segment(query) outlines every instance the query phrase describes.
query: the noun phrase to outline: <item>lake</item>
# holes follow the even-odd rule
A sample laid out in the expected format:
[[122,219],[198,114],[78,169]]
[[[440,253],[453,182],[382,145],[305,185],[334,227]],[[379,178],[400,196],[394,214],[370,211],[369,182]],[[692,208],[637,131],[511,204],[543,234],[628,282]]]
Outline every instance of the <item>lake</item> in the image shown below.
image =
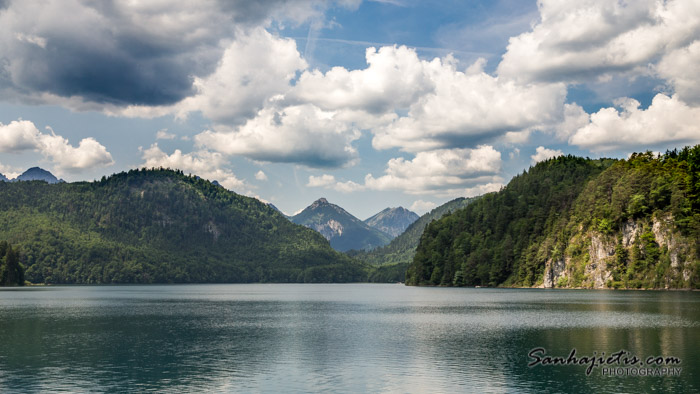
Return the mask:
[[[32,392],[36,391],[287,392],[700,392],[700,292],[442,288],[420,288],[389,284],[241,284],[227,285],[65,286],[0,289],[0,391]],[[602,354],[641,359],[640,364],[653,355],[652,366],[621,362],[595,367],[586,375],[587,365],[542,365],[546,356],[568,358],[573,348],[578,359]],[[529,368],[536,355],[541,363]],[[660,355],[664,365],[656,365]]]

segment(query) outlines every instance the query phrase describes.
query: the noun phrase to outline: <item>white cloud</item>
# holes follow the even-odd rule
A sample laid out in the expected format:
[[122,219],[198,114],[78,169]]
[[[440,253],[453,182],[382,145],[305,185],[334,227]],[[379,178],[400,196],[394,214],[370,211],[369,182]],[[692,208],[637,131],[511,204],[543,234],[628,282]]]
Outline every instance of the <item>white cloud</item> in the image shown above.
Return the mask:
[[0,174],[4,175],[7,179],[13,179],[20,175],[22,170],[19,168],[14,167],[6,165],[1,164],[0,162]]
[[293,40],[274,36],[262,28],[258,28],[246,34],[240,31],[237,39],[230,44],[224,53],[215,72],[203,78],[195,77],[194,86],[198,92],[196,96],[185,99],[178,106],[182,114],[193,111],[200,111],[208,118],[222,124],[237,125],[255,116],[269,98],[286,92],[290,87],[289,82],[294,78],[297,71],[307,68],[307,64],[301,57]]
[[372,145],[379,150],[398,147],[405,151],[417,151],[449,147],[472,146],[513,132],[510,137],[522,140],[528,136],[524,130],[537,125],[555,122],[563,117],[563,107],[567,88],[562,84],[532,84],[522,85],[510,80],[500,79],[481,72],[468,74],[457,70],[453,61],[436,59],[426,65],[435,84],[435,91],[421,97],[411,105],[407,116],[400,117],[387,126],[376,130]]
[[260,181],[267,181],[268,179],[267,175],[261,170],[260,170],[255,174],[255,178]]
[[325,174],[319,176],[310,176],[306,187],[322,187],[328,189],[332,189],[344,193],[348,193],[363,190],[364,186],[359,184],[352,181],[339,182],[333,175]]
[[618,112],[617,108],[603,108],[590,116],[590,123],[574,132],[568,143],[596,151],[609,151],[619,149],[640,149],[645,150],[659,145],[672,144],[693,144],[700,143],[700,108],[689,106],[678,99],[675,95],[671,97],[663,94],[657,94],[652,101],[651,105],[645,110],[639,108],[640,103],[633,99],[623,99],[618,102],[621,108]]
[[324,174],[320,176],[309,176],[308,182],[306,186],[309,187],[324,187],[333,185],[336,181],[335,176]]
[[493,182],[489,183],[478,185],[465,189],[463,196],[466,197],[473,197],[485,194],[487,193],[496,192],[502,189],[505,185],[501,182]]
[[695,0],[677,0],[661,2],[654,0],[617,1],[601,0],[588,0],[573,2],[565,2],[557,0],[540,0],[538,4],[541,20],[531,31],[510,39],[508,47],[498,68],[498,75],[521,80],[582,82],[598,80],[606,74],[632,71],[638,69],[637,74],[644,73],[648,65],[667,52],[686,45],[700,34],[700,4]]
[[39,152],[57,166],[56,171],[78,172],[88,168],[109,166],[114,164],[112,157],[105,147],[91,137],[82,139],[77,148],[69,144],[68,140],[50,130],[50,134],[41,133],[31,121],[19,120],[6,125],[0,123],[0,152],[8,152],[17,153],[27,150],[31,150]]
[[176,134],[169,133],[167,129],[162,129],[157,131],[156,135],[156,139],[171,140],[176,138]]
[[415,212],[419,214],[419,215],[424,213],[436,207],[437,205],[436,203],[429,201],[417,200],[412,203],[412,204],[409,208],[410,210]]
[[515,157],[519,157],[520,153],[520,149],[518,148],[514,148],[512,152],[509,153],[509,157],[511,160],[515,158]]
[[349,193],[358,191],[366,189],[365,188],[365,186],[352,181],[347,181],[343,182],[337,182],[334,186],[333,188],[337,191],[344,193]]
[[160,149],[157,144],[152,144],[148,149],[142,150],[142,158],[144,161],[141,167],[161,167],[181,170],[186,173],[190,173],[211,181],[217,180],[221,185],[230,190],[238,190],[248,187],[244,181],[238,179],[232,171],[224,166],[228,165],[222,154],[202,150],[183,154],[181,150],[177,149],[169,155]]
[[56,135],[46,135],[42,134],[39,139],[40,145],[39,150],[54,163],[59,171],[77,172],[88,168],[109,166],[114,164],[111,154],[107,151],[105,147],[91,137],[85,138],[80,141],[77,148],[70,145],[67,139]]
[[7,125],[0,123],[0,152],[12,152],[14,153],[25,150],[37,149],[38,145],[38,140],[41,133],[31,121],[19,120],[17,121],[13,121]]
[[381,114],[403,108],[407,108],[421,96],[434,89],[434,84],[427,72],[426,63],[419,60],[415,50],[402,46],[371,48],[366,49],[366,59],[368,68],[350,71],[342,67],[334,67],[324,74],[317,70],[303,72],[288,99],[315,104],[324,110],[359,110],[374,114]]
[[693,105],[700,105],[700,40],[696,40],[690,45],[686,47],[677,49],[667,54],[657,66],[657,71],[660,76],[669,81],[679,99]]
[[501,154],[490,146],[480,146],[475,149],[456,149],[419,152],[412,161],[401,158],[394,158],[389,161],[384,175],[376,178],[371,174],[366,175],[364,185],[367,189],[378,190],[399,190],[412,194],[440,193],[441,189],[445,194],[452,194],[460,190],[480,184],[497,183],[500,179],[497,174],[501,171]]
[[535,164],[541,161],[545,161],[545,160],[563,155],[563,152],[560,150],[554,150],[546,148],[542,146],[536,147],[536,153],[531,156],[532,164]]
[[339,121],[333,112],[327,112],[311,105],[289,106],[279,110],[269,107],[260,111],[256,118],[250,120],[241,126],[230,130],[206,131],[194,137],[197,144],[222,153],[243,155],[256,160],[272,162],[288,162],[299,163],[312,167],[338,167],[352,164],[357,157],[357,150],[350,144],[360,137],[360,133],[345,122]]
[[577,104],[564,104],[564,117],[561,122],[551,125],[545,126],[543,130],[554,134],[559,141],[567,141],[573,132],[587,125],[590,120],[590,115],[586,112]]

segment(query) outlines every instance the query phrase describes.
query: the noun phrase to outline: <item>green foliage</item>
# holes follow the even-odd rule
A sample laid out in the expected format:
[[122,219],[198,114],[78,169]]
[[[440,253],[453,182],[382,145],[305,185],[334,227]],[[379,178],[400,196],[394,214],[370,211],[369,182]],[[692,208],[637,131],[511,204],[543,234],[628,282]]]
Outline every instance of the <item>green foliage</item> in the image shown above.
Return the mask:
[[500,192],[486,195],[466,207],[429,224],[423,233],[413,263],[408,267],[406,283],[418,285],[482,285],[519,284],[529,286],[540,280],[544,269],[544,261],[538,258],[538,248],[549,233],[557,233],[562,230],[559,219],[569,214],[571,206],[588,179],[598,174],[610,165],[612,161],[596,161],[570,156],[565,156],[539,163],[527,172],[517,176]]
[[383,266],[373,267],[369,274],[368,281],[374,283],[390,283],[405,282],[405,275],[408,264],[406,263],[398,263],[400,264],[381,265]]
[[5,241],[0,241],[0,286],[21,286],[25,284],[24,273],[24,267],[20,262],[22,258],[18,250]]
[[277,211],[256,199],[241,196],[197,177],[185,176],[182,172],[162,169],[143,169],[120,173],[96,182],[49,184],[38,182],[0,183],[0,237],[22,247],[25,256],[27,280],[37,283],[179,283],[202,282],[295,282],[364,281],[368,268],[331,249],[327,241],[315,231],[291,223]]
[[602,233],[607,235],[612,233],[613,230],[611,224],[609,220],[604,218],[599,221],[597,227],[598,231]]
[[[700,145],[656,156],[649,152],[633,155],[627,160],[593,160],[566,156],[542,162],[515,178],[500,192],[485,196],[469,206],[428,225],[422,236],[414,259],[407,271],[406,283],[417,285],[482,285],[531,286],[541,281],[547,259],[560,260],[565,256],[569,259],[570,276],[566,286],[575,287],[582,286],[590,280],[585,273],[591,259],[588,253],[592,233],[597,233],[608,239],[621,236],[622,229],[632,220],[644,227],[634,245],[624,247],[619,239],[614,255],[608,262],[613,278],[608,286],[637,288],[666,287],[698,287],[698,262],[700,258]],[[652,219],[658,221],[671,220],[672,229],[682,248],[684,261],[691,261],[683,269],[690,273],[690,280],[683,280],[678,270],[671,268],[669,251],[655,240],[651,227]]]

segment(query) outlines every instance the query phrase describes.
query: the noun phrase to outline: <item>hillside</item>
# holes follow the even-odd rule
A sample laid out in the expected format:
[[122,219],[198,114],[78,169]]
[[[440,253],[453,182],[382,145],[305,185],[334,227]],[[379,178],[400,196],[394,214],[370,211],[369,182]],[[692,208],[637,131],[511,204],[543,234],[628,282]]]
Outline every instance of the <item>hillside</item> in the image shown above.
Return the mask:
[[37,283],[132,283],[201,282],[296,282],[362,281],[366,273],[364,268],[344,255],[334,251],[318,233],[291,223],[279,213],[258,200],[235,194],[201,179],[186,176],[179,172],[162,170],[135,170],[114,175],[97,182],[65,183],[26,182],[0,183],[0,238],[21,248],[26,264],[26,280]]
[[700,145],[654,157],[651,153],[635,154],[628,160],[593,160],[567,156],[541,162],[515,178],[500,192],[485,196],[478,201],[429,225],[423,234],[414,259],[407,272],[407,284],[458,286],[464,285],[617,288],[683,288],[699,286],[700,264]]
[[409,226],[420,217],[415,213],[402,207],[398,207],[396,208],[387,208],[365,220],[364,221],[365,224],[382,232],[389,235],[392,239],[403,233],[406,229]]
[[388,244],[390,236],[369,226],[337,205],[330,203],[324,198],[320,198],[298,214],[291,217],[291,221],[315,230],[324,236],[335,250],[344,251],[355,249],[362,249],[366,250]]
[[391,241],[388,245],[369,251],[352,251],[348,253],[355,258],[377,267],[369,280],[376,282],[391,282],[404,281],[407,267],[412,262],[422,233],[426,225],[448,213],[464,207],[479,198],[474,198],[457,198],[442,205],[425,214],[413,223],[400,235]]

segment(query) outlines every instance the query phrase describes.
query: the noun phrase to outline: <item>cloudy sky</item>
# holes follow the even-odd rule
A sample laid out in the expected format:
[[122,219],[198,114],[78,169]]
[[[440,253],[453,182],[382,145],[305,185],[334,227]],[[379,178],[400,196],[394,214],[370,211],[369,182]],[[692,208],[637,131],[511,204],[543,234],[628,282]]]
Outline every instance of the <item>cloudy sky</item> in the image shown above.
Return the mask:
[[219,182],[233,191],[271,202],[288,214],[296,212],[322,196],[364,219],[386,207],[400,205],[422,213],[453,198],[495,191],[533,163],[562,153],[593,157],[624,157],[635,151],[658,151],[700,143],[700,3],[696,0],[590,0],[490,1],[346,0],[182,1],[0,0],[0,172],[11,178],[32,166],[40,166],[69,181],[90,180],[131,168],[161,166],[175,168]]

